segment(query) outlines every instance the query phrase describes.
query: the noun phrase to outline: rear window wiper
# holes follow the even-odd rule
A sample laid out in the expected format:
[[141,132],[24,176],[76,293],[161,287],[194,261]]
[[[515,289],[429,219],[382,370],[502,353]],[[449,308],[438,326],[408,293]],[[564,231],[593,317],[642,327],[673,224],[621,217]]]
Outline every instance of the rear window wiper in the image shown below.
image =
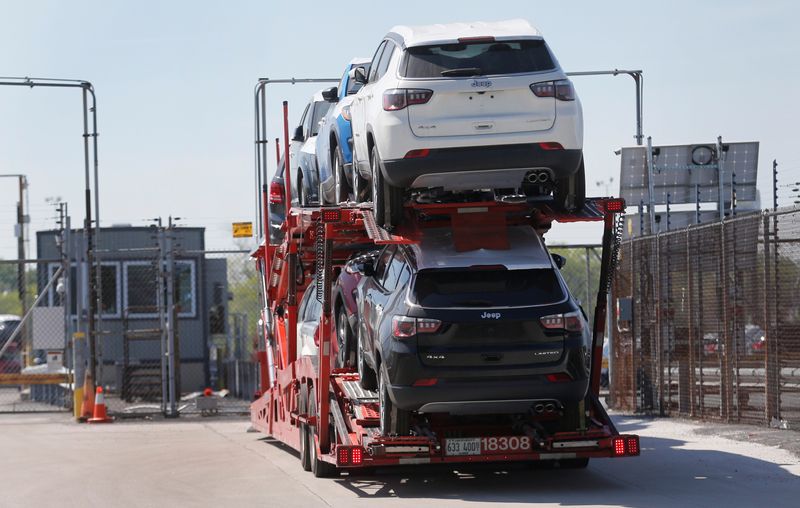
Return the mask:
[[482,69],[477,67],[467,67],[463,68],[458,68],[445,70],[440,73],[443,77],[458,76],[470,76],[483,75]]

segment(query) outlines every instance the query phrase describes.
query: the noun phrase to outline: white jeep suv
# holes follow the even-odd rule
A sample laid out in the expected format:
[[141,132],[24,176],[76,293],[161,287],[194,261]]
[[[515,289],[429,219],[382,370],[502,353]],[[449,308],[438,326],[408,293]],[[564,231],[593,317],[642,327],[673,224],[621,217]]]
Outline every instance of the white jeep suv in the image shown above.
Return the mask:
[[359,67],[353,70],[354,78],[364,84],[351,105],[355,171],[363,178],[371,179],[376,222],[389,228],[402,221],[403,203],[409,189],[440,189],[446,191],[465,191],[485,189],[518,189],[529,195],[553,192],[557,204],[567,209],[583,207],[585,187],[582,151],[583,137],[582,110],[571,83],[537,30],[522,19],[489,23],[482,22],[393,28],[376,49],[368,75]]

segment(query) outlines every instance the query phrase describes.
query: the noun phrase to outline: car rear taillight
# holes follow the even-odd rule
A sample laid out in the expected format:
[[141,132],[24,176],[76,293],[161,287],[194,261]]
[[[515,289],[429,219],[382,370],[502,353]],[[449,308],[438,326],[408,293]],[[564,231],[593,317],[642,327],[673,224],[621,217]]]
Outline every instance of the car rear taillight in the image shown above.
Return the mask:
[[566,101],[575,101],[575,95],[574,88],[570,80],[566,79],[565,80],[549,81],[530,84],[530,88],[537,97],[554,97],[559,100]]
[[351,116],[350,105],[349,105],[342,107],[341,115],[345,120],[349,122],[351,120]]
[[387,89],[383,95],[383,109],[387,111],[395,111],[404,109],[408,106],[427,103],[431,98],[433,94],[433,90],[423,89]]
[[269,193],[269,204],[283,204],[283,185],[277,182],[270,182]]
[[400,315],[394,315],[392,321],[392,334],[394,338],[402,339],[412,337],[417,334],[434,333],[441,327],[441,321],[435,319],[421,318],[416,318]]
[[574,312],[545,316],[540,318],[540,322],[543,327],[547,329],[560,330],[565,330],[569,332],[579,332],[583,330],[583,322],[582,317],[579,311]]

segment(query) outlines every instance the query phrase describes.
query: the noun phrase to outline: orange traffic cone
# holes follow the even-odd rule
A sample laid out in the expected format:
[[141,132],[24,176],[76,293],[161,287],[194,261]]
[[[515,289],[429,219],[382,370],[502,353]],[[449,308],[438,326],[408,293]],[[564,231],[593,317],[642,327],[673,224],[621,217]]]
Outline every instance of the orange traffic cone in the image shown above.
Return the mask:
[[94,410],[93,417],[88,420],[89,423],[109,423],[114,422],[112,418],[108,417],[104,400],[103,388],[99,385],[96,389],[96,394],[94,402]]
[[91,375],[87,369],[84,380],[83,391],[83,400],[81,408],[81,412],[80,421],[86,421],[94,416],[94,387]]

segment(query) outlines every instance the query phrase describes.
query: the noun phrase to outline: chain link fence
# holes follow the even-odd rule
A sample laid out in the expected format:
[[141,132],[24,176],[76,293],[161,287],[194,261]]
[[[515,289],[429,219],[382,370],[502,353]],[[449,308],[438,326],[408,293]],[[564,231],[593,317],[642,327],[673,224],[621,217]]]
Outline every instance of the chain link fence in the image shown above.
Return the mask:
[[800,425],[800,210],[794,208],[742,217],[653,236],[637,238],[623,242],[613,288],[615,316],[613,329],[610,401],[616,409],[679,415],[733,422],[767,424],[784,427]]
[[[248,250],[204,251],[203,228],[122,227],[101,230],[94,254],[96,270],[91,278],[84,258],[85,246],[81,231],[56,230],[37,233],[38,260],[0,262],[0,412],[69,411],[77,404],[90,356],[85,337],[91,281],[96,290],[95,336],[96,360],[95,385],[103,386],[108,412],[118,417],[155,415],[176,416],[184,414],[246,413],[256,390],[257,376],[255,357],[260,309],[257,275]],[[210,387],[214,393],[209,397],[202,394]]]

